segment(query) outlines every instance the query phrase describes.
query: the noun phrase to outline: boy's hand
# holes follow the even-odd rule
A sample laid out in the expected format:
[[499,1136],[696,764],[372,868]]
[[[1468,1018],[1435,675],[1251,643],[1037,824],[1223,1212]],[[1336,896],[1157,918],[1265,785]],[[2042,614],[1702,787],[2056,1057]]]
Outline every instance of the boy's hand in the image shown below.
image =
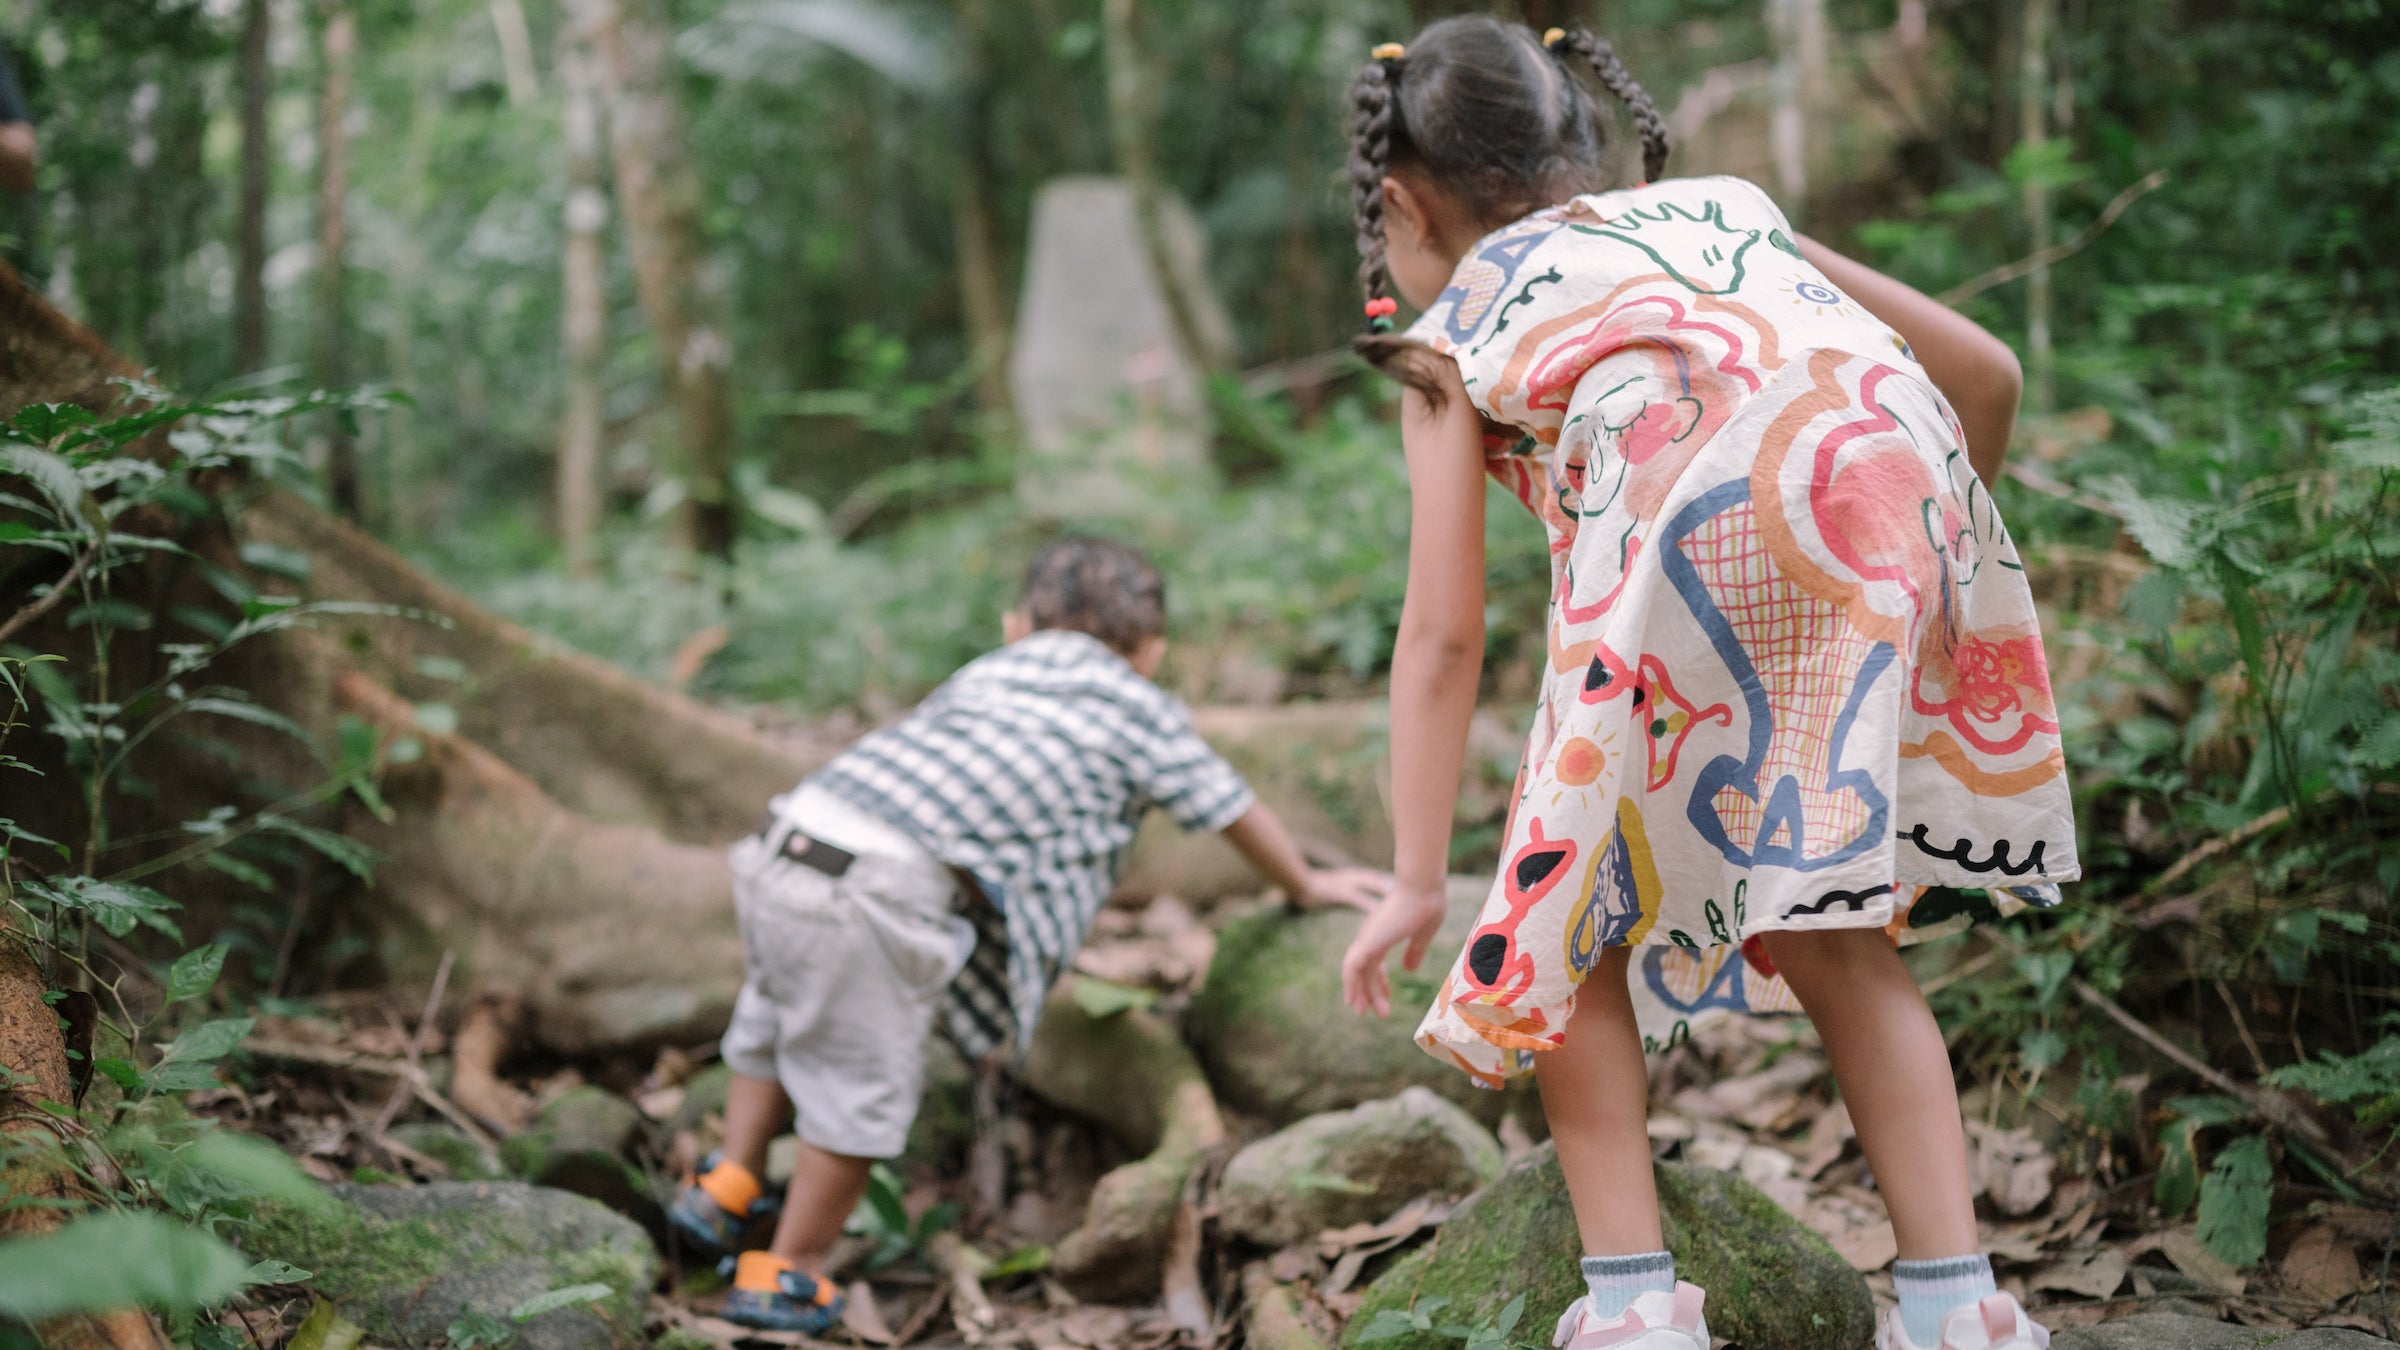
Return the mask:
[[1390,874],[1363,867],[1341,867],[1337,868],[1311,868],[1306,875],[1304,886],[1294,899],[1300,908],[1348,907],[1371,912],[1391,894],[1396,882]]
[[1395,882],[1388,896],[1369,914],[1342,960],[1344,1001],[1359,1013],[1386,1017],[1390,1010],[1390,986],[1385,964],[1390,948],[1406,940],[1401,962],[1408,971],[1418,969],[1444,918],[1448,898],[1440,888],[1419,888]]

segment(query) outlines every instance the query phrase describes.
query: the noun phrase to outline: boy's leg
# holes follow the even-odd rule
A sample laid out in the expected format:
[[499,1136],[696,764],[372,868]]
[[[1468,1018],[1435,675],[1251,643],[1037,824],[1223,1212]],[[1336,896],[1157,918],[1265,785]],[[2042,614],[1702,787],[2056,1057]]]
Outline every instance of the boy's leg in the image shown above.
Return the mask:
[[764,1179],[770,1143],[788,1126],[792,1118],[792,1103],[779,1082],[771,1078],[758,1078],[736,1071],[730,1076],[723,1114],[724,1129],[720,1157],[744,1167],[753,1177]]
[[832,1249],[841,1236],[844,1225],[866,1193],[873,1159],[830,1153],[804,1141],[799,1141],[794,1171],[770,1250],[812,1278],[823,1277]]
[[1766,934],[1768,955],[1799,999],[1824,1043],[1839,1088],[1891,1218],[1901,1260],[1914,1262],[1951,1258],[1980,1251],[1963,1130],[1948,1050],[1924,996],[1883,929],[1866,928]]
[[1664,1247],[1647,1128],[1647,1074],[1627,982],[1629,950],[1621,947],[1605,951],[1578,990],[1563,1044],[1535,1056],[1540,1094],[1587,1257],[1608,1257],[1659,1252]]

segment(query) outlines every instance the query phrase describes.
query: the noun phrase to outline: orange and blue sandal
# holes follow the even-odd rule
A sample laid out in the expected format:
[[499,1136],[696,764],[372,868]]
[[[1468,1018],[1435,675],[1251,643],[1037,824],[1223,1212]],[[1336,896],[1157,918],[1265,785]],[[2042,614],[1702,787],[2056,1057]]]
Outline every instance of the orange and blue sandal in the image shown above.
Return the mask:
[[679,1236],[711,1255],[734,1251],[745,1229],[754,1221],[771,1216],[780,1209],[776,1198],[767,1194],[759,1179],[744,1167],[713,1152],[702,1160],[698,1174],[688,1178],[668,1210],[668,1223]]
[[766,1251],[751,1251],[724,1263],[732,1268],[733,1284],[720,1315],[724,1320],[749,1328],[797,1332],[811,1336],[821,1335],[841,1323],[846,1298],[831,1282],[803,1273],[792,1262]]

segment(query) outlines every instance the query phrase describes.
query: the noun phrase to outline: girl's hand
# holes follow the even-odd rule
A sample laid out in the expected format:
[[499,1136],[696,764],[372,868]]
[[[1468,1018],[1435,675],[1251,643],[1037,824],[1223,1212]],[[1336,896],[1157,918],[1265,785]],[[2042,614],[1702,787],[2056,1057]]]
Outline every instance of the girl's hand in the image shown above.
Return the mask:
[[1348,907],[1371,913],[1390,896],[1396,884],[1391,874],[1361,867],[1310,869],[1306,876],[1306,883],[1297,894],[1296,901],[1300,908]]
[[1367,917],[1342,960],[1344,1002],[1360,1013],[1386,1017],[1390,1010],[1390,986],[1385,964],[1390,948],[1406,940],[1401,962],[1406,970],[1418,970],[1446,914],[1447,898],[1442,889],[1416,887],[1396,882],[1388,895]]

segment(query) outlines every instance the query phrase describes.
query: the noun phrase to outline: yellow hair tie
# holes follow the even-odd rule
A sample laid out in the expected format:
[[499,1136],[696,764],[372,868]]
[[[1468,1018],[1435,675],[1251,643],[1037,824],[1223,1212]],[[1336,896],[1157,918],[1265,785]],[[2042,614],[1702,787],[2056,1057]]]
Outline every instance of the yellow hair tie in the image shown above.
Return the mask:
[[1405,55],[1405,49],[1402,43],[1384,43],[1373,48],[1370,54],[1372,59],[1380,61],[1399,60]]
[[1542,44],[1546,49],[1555,47],[1565,36],[1565,31],[1559,27],[1551,27],[1542,35]]

